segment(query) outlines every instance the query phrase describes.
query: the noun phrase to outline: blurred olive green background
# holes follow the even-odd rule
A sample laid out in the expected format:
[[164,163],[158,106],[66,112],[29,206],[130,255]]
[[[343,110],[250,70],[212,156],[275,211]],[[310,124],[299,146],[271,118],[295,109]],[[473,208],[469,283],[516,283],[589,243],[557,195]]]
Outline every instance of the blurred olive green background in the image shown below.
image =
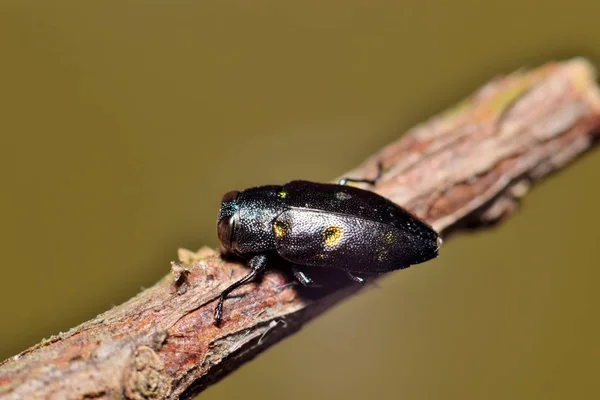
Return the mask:
[[[582,54],[600,66],[599,2],[583,1],[424,2],[420,1],[160,1],[0,1],[1,252],[2,256],[0,358],[8,357],[46,337],[65,330],[129,298],[167,273],[178,247],[216,246],[215,220],[220,198],[226,190],[299,178],[326,181],[353,167],[408,128],[462,99],[494,75]],[[592,151],[570,168],[539,185],[524,201],[522,212],[497,229],[458,236],[447,242],[440,259],[387,277],[381,285],[340,305],[204,393],[205,399],[320,399],[532,399],[599,398],[600,346],[598,245],[600,154]]]

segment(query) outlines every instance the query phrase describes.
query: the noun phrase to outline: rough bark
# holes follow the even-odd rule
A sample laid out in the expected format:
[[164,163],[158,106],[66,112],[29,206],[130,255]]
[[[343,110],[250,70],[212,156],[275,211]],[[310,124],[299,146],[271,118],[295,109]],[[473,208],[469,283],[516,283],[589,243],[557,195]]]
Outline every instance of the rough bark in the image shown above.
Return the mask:
[[[248,272],[244,264],[222,260],[215,250],[204,248],[197,252],[180,250],[179,261],[171,264],[171,272],[160,281],[128,301],[66,332],[50,338],[0,364],[0,399],[35,398],[123,398],[134,399],[189,398],[281,339],[295,332],[312,318],[361,288],[330,276],[332,284],[320,289],[300,289],[283,269],[269,271],[260,281],[240,287],[225,303],[224,322],[220,328],[212,325],[215,300],[223,289]],[[460,228],[484,226],[510,215],[533,182],[559,169],[591,147],[598,135],[600,124],[600,98],[592,67],[582,58],[562,63],[552,63],[535,70],[496,78],[457,106],[416,127],[345,175],[356,177],[374,176],[378,161],[384,164],[384,176],[373,190],[407,208],[433,225],[444,237]]]

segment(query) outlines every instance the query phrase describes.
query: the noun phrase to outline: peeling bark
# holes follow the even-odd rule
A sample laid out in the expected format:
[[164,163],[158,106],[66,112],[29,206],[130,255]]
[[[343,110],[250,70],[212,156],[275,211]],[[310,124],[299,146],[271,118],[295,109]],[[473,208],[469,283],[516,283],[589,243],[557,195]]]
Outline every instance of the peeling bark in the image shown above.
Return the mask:
[[[45,398],[107,399],[118,398],[137,399],[190,398],[284,337],[289,336],[314,317],[361,288],[333,275],[326,278],[333,283],[326,288],[306,290],[298,287],[284,269],[271,269],[262,279],[237,289],[225,304],[223,325],[219,328],[213,325],[213,312],[219,292],[247,273],[245,265],[222,259],[215,250],[204,248],[196,252],[179,250],[179,261],[172,264],[171,273],[130,300],[66,332],[52,337],[0,364],[0,399]],[[535,70],[496,78],[457,106],[412,129],[397,141],[382,149],[345,176],[368,177],[375,175],[378,161],[384,164],[384,174],[374,190],[425,219],[445,237],[459,229],[481,227],[505,218],[517,210],[519,199],[526,194],[532,183],[563,167],[594,144],[600,130],[600,95],[594,80],[594,69],[582,58],[562,63],[552,63]]]

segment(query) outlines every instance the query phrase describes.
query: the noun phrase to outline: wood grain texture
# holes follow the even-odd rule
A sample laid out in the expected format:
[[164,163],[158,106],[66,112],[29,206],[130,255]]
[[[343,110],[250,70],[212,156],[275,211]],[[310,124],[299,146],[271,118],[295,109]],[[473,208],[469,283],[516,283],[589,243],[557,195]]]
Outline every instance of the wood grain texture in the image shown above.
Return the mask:
[[[172,264],[171,272],[153,286],[126,302],[66,332],[52,337],[0,364],[0,399],[42,398],[61,399],[121,398],[136,399],[189,398],[281,339],[292,334],[311,319],[361,288],[343,279],[330,278],[333,283],[325,288],[308,290],[299,288],[287,273],[273,269],[257,282],[238,288],[225,303],[223,326],[213,326],[213,312],[217,297],[223,289],[247,273],[244,265],[223,260],[215,250],[204,248],[196,252],[180,250],[179,261]],[[600,130],[600,97],[592,67],[582,58],[561,63],[552,63],[532,71],[522,71],[495,79],[455,107],[414,128],[395,142],[382,149],[345,176],[370,177],[375,175],[378,161],[383,163],[385,172],[381,180],[373,190],[410,210],[430,223],[445,237],[459,229],[485,226],[511,214],[532,183],[563,167],[594,144]]]

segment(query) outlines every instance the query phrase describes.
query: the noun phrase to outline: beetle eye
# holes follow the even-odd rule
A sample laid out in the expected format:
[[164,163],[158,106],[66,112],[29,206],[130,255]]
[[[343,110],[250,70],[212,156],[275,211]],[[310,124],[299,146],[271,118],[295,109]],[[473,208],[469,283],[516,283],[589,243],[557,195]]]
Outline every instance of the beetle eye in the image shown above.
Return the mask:
[[233,191],[227,192],[223,197],[222,199],[222,203],[229,202],[236,200],[240,192],[235,190]]
[[239,191],[230,191],[224,195],[221,204],[217,225],[217,231],[219,240],[226,251],[232,250],[234,240],[235,230],[237,222],[237,212],[238,206],[236,201],[240,193]]
[[236,223],[235,222],[235,215],[230,217],[221,219],[218,223],[218,234],[219,240],[225,250],[232,250],[232,241]]

